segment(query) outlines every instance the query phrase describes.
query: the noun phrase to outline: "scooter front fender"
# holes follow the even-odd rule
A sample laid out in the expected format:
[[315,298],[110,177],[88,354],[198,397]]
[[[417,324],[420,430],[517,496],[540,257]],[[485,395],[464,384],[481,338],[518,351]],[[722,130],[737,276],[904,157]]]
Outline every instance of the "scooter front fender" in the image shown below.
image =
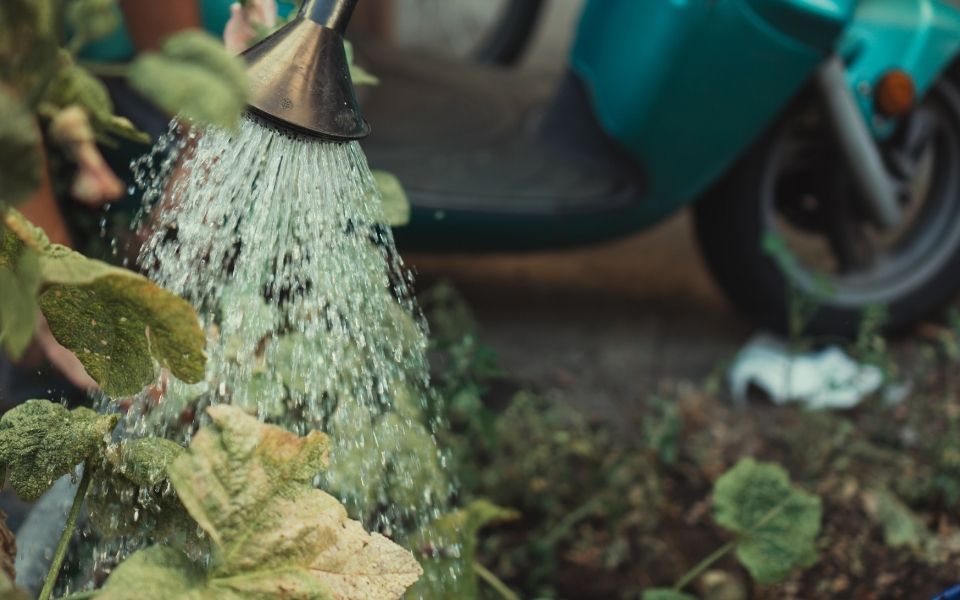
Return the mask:
[[848,83],[855,92],[861,109],[876,136],[882,138],[892,133],[896,123],[882,118],[874,110],[873,91],[875,85],[884,74],[896,68],[909,74],[914,82],[918,98],[922,98],[935,83],[944,69],[955,60],[960,50],[960,7],[942,0],[861,0],[851,24],[840,41],[839,49],[847,64]]
[[856,0],[592,0],[586,5],[572,54],[572,68],[585,83],[604,131],[620,143],[644,170],[650,195],[638,209],[637,226],[652,224],[698,196],[726,170],[772,122],[807,81],[819,63],[831,53],[853,15]]

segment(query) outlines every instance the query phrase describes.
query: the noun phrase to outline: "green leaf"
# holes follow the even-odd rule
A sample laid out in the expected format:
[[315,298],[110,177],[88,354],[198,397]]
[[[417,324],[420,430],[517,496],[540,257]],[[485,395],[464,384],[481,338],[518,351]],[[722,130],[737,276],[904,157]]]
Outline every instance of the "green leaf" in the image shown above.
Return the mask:
[[5,290],[0,298],[0,341],[5,352],[16,361],[27,348],[35,332],[38,312],[37,299],[40,283],[38,254],[25,248],[16,259],[16,264],[4,265],[0,256],[0,289]]
[[74,105],[79,106],[85,110],[95,131],[100,139],[107,139],[111,136],[121,137],[142,143],[148,142],[150,138],[147,134],[137,130],[128,119],[114,115],[114,105],[104,84],[82,67],[76,64],[71,56],[65,52],[60,52],[56,76],[47,90],[43,98],[42,112],[52,117],[58,110]]
[[0,421],[0,462],[8,467],[10,484],[21,498],[27,501],[37,500],[52,484],[56,479],[72,471],[76,465],[100,454],[105,446],[105,438],[113,429],[117,421],[117,416],[102,416],[87,408],[79,408],[69,411],[61,405],[44,400],[29,400],[4,414]]
[[[57,12],[51,0],[4,0],[0,5],[0,81],[16,90],[32,106],[48,75],[55,66],[59,42],[55,25]],[[1,113],[6,117],[11,113],[5,111]]]
[[[132,555],[113,571],[102,593],[96,596],[97,600],[138,598],[144,600],[160,599],[173,600],[178,598],[195,600],[212,599],[214,595],[204,596],[196,594],[196,590],[206,585],[206,576],[203,570],[194,564],[181,552],[175,549],[163,546],[154,546]],[[221,596],[225,599],[233,600],[242,596]]]
[[642,600],[697,600],[697,598],[693,596],[668,588],[645,589],[642,596]]
[[[365,533],[358,522],[349,520],[342,506],[331,496],[312,487],[312,481],[327,461],[327,439],[319,431],[302,438],[273,426],[263,424],[234,407],[219,404],[207,410],[214,424],[197,433],[188,451],[169,467],[169,476],[184,506],[211,540],[217,559],[203,572],[169,550],[153,548],[137,554],[114,571],[98,600],[126,599],[133,595],[144,600],[185,600],[297,598],[398,599],[421,573],[413,556],[381,535]],[[144,586],[143,581],[169,581],[172,585]]]
[[202,540],[197,537],[195,525],[175,495],[168,493],[167,468],[186,451],[174,442],[159,438],[141,438],[122,442],[106,449],[106,463],[94,473],[95,482],[87,496],[88,512],[91,523],[102,535],[113,538],[136,533],[144,539],[162,539],[167,543],[190,552],[207,549]]
[[161,438],[150,437],[131,440],[125,440],[112,452],[108,454],[108,459],[117,472],[138,486],[154,486],[166,479],[169,466],[185,452],[184,448],[175,442]]
[[402,185],[397,177],[390,173],[384,171],[374,170],[373,175],[379,190],[385,218],[388,225],[396,227],[405,225],[409,223],[411,210],[408,198]]
[[66,4],[66,17],[74,36],[81,42],[80,47],[90,42],[96,41],[113,33],[121,23],[121,13],[115,0],[72,0]]
[[144,54],[137,58],[131,66],[130,79],[132,86],[164,110],[197,122],[234,128],[245,109],[247,98],[247,85],[246,72],[242,62],[228,53],[217,39],[207,34],[194,31],[186,31],[171,36],[164,44],[161,52]]
[[368,71],[355,64],[355,55],[351,41],[345,40],[344,47],[352,82],[354,86],[369,85],[379,85],[379,79]]
[[[472,502],[464,508],[440,517],[415,537],[412,546],[428,550],[422,561],[426,574],[410,593],[414,597],[437,598],[479,598],[477,579],[473,570],[478,542],[478,533],[488,525],[519,519],[520,515],[517,511],[497,506],[484,498]],[[459,575],[454,581],[447,575],[453,569],[459,571]]]
[[27,200],[37,191],[41,183],[43,158],[41,154],[40,135],[35,119],[20,100],[4,89],[0,88],[0,137],[0,212],[7,206],[12,206]]
[[200,381],[204,375],[205,357],[203,353],[205,338],[194,310],[189,303],[136,273],[87,258],[63,246],[51,244],[44,234],[14,210],[7,212],[0,251],[0,266],[28,248],[38,254],[41,291],[39,305],[57,341],[75,353],[90,375],[107,394],[115,397],[137,393],[157,378],[157,364],[169,369],[174,376],[189,383]]
[[740,536],[736,549],[736,556],[758,583],[767,584],[779,582],[797,568],[808,566],[817,560],[815,542],[820,530],[822,508],[820,499],[793,486],[786,471],[780,465],[759,463],[747,457],[718,479],[714,487],[714,518],[719,525]]

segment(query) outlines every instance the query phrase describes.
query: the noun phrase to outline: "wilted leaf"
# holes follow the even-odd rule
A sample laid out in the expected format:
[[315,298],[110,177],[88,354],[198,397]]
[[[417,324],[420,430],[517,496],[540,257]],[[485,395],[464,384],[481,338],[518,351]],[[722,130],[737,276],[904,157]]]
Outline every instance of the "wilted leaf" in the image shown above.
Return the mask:
[[[359,523],[348,519],[342,506],[334,498],[312,486],[313,479],[326,463],[327,443],[325,435],[315,432],[303,437],[263,424],[234,407],[222,405],[208,409],[214,425],[197,433],[188,451],[169,468],[170,478],[184,506],[212,540],[218,558],[205,573],[168,550],[155,548],[139,553],[118,568],[98,597],[102,600],[127,599],[134,591],[142,600],[188,598],[192,600],[293,598],[398,599],[420,574],[420,567],[409,553],[381,535],[365,533]],[[173,585],[145,586],[144,581],[168,581]]]
[[758,583],[767,584],[780,581],[797,568],[811,565],[816,559],[815,542],[820,529],[822,507],[820,499],[793,486],[786,471],[780,465],[759,463],[747,457],[717,480],[714,489],[714,517],[718,524],[740,536],[736,549],[736,556]]
[[411,210],[408,198],[402,185],[397,177],[389,172],[374,170],[373,175],[379,189],[385,218],[388,225],[395,227],[403,226],[409,223]]
[[205,360],[203,352],[205,337],[193,309],[189,303],[134,272],[89,259],[63,246],[50,243],[46,236],[13,210],[7,212],[3,241],[0,245],[0,264],[28,248],[39,254],[40,307],[56,340],[75,353],[87,371],[108,395],[119,396],[137,393],[155,379],[157,371],[154,360],[181,380],[192,383],[203,379]]
[[642,600],[697,600],[697,598],[693,596],[668,588],[659,588],[655,589],[650,589],[643,591]]
[[102,416],[87,408],[79,408],[69,411],[61,405],[44,400],[29,400],[4,414],[0,421],[0,462],[8,467],[10,484],[22,499],[32,501],[40,497],[56,479],[72,471],[75,466],[101,452],[107,436],[116,424],[117,416]]
[[[9,261],[4,259],[4,253],[0,252],[0,290],[4,291],[0,299],[0,340],[2,349],[15,360],[19,358],[27,348],[33,336],[36,326],[38,309],[37,302],[37,295],[40,286],[38,254],[28,249],[23,249],[18,256],[14,255],[9,256]],[[7,239],[0,239],[0,244],[8,243]]]
[[42,174],[42,160],[39,131],[34,117],[25,107],[19,99],[4,89],[0,88],[0,164],[0,212],[6,206],[16,205],[30,198],[40,186]]
[[[467,507],[441,517],[435,521],[424,531],[416,535],[411,545],[429,550],[422,560],[426,574],[412,590],[412,596],[430,598],[479,598],[477,579],[473,571],[480,530],[490,524],[518,519],[521,515],[516,511],[500,507],[484,499],[472,501]],[[447,574],[452,570],[459,571],[459,576],[452,580]]]
[[246,107],[247,93],[246,71],[241,61],[227,52],[216,38],[202,32],[189,31],[176,34],[167,39],[160,53],[148,53],[137,58],[131,67],[130,80],[133,87],[171,114],[179,114],[193,121],[229,127],[235,126]]

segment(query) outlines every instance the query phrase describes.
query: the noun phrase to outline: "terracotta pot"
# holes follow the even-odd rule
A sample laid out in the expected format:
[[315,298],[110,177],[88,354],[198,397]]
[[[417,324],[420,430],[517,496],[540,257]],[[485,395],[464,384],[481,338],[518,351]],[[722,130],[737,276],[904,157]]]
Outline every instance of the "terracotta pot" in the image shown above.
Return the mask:
[[200,29],[202,24],[199,5],[199,0],[168,0],[161,2],[149,0],[119,0],[128,30],[138,51],[157,50],[165,38],[174,33],[186,29]]

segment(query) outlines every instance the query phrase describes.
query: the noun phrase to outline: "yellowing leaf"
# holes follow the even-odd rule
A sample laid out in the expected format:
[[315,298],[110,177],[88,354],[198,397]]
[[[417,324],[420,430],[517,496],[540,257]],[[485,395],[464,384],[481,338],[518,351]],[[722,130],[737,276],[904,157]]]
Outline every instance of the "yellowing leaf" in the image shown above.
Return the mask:
[[50,243],[44,234],[11,209],[6,216],[0,252],[0,266],[28,248],[39,254],[40,307],[55,338],[63,345],[75,353],[87,371],[108,395],[119,396],[137,393],[156,378],[157,364],[169,369],[174,376],[189,383],[200,381],[204,375],[205,358],[203,352],[205,338],[195,313],[189,303],[136,273],[87,258],[65,247]]
[[196,122],[232,127],[236,125],[246,106],[248,90],[245,68],[240,60],[228,54],[219,41],[210,35],[195,31],[186,31],[171,36],[164,44],[161,52],[144,54],[137,58],[131,66],[130,81],[133,87],[171,114],[178,114]]
[[758,583],[765,584],[778,582],[790,574],[794,569],[812,564],[817,558],[815,542],[820,530],[822,508],[820,499],[793,486],[786,471],[780,465],[760,463],[746,457],[716,481],[713,494],[715,519],[718,524],[740,536],[736,548],[736,556]]
[[98,454],[105,444],[105,438],[116,424],[117,416],[102,416],[87,408],[79,408],[69,411],[61,405],[44,400],[29,400],[4,414],[0,421],[0,462],[8,467],[10,484],[21,498],[28,501],[36,500],[58,478],[72,471],[76,465]]
[[[116,570],[97,599],[104,600],[127,599],[133,594],[144,600],[198,600],[231,599],[238,600],[330,598],[382,600],[399,598],[420,575],[421,569],[411,554],[381,535],[365,533],[359,523],[348,519],[345,510],[333,497],[312,487],[312,481],[327,462],[327,439],[317,431],[302,438],[273,426],[265,425],[234,407],[222,405],[208,409],[213,425],[198,432],[188,451],[169,467],[169,476],[185,508],[213,542],[215,560],[206,571],[194,567],[183,557],[167,549],[153,548],[135,555]],[[143,581],[169,581],[172,585],[144,586]]]
[[42,173],[42,161],[39,132],[34,117],[29,113],[20,100],[4,89],[0,87],[0,166],[0,211],[6,206],[16,205],[30,198],[40,186]]

